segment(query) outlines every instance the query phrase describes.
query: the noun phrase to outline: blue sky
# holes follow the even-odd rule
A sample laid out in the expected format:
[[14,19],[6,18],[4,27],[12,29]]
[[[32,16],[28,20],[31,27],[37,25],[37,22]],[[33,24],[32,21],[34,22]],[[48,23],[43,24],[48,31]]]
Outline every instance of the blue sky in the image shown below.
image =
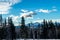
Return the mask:
[[[39,21],[42,21],[43,19],[46,19],[46,20],[53,20],[53,21],[57,21],[60,22],[59,20],[60,20],[60,0],[14,0],[14,1],[11,1],[12,4],[8,4],[6,5],[4,4],[2,7],[0,3],[0,9],[2,9],[2,14],[3,14],[3,17],[8,17],[9,16],[9,17],[13,17],[13,20],[15,24],[18,24],[18,22],[20,22],[21,18],[23,16],[25,17],[26,23],[29,23],[29,22],[35,22],[38,21],[39,22]],[[1,14],[1,12],[0,13]],[[4,5],[5,5],[5,6]],[[3,9],[2,9],[3,8]],[[7,8],[7,9],[6,8]],[[6,10],[5,9],[6,9]],[[0,10],[1,11],[1,10]],[[6,11],[6,12],[5,12]]]

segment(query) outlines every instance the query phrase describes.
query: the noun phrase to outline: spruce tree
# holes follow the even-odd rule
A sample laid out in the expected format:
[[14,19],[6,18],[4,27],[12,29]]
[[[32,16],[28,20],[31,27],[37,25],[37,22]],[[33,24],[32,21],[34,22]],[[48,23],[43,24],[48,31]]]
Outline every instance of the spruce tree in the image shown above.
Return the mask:
[[10,27],[11,38],[14,39],[16,39],[16,36],[15,27],[12,21],[12,18],[8,18],[9,22],[8,20],[8,23]]
[[51,33],[51,37],[49,38],[56,38],[56,29],[54,23],[53,24],[52,20],[50,20],[49,24],[50,28],[49,26],[51,32],[49,33]]
[[43,23],[43,34],[42,32],[43,36],[44,39],[48,38],[48,27],[47,20],[46,22],[44,18]]
[[24,38],[28,38],[28,28],[29,27],[25,26],[25,20],[23,16],[21,19],[21,22],[20,33],[21,36],[19,37]]

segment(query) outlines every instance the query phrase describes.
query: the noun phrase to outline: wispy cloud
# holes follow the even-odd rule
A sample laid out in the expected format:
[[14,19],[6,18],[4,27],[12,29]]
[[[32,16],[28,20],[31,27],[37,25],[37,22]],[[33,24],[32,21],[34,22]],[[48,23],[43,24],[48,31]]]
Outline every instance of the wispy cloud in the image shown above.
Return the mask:
[[38,22],[39,23],[43,22],[43,20],[36,20],[32,22],[34,23]]
[[26,13],[24,12],[28,12],[28,10],[22,9],[21,8],[21,12]]
[[26,18],[32,18],[34,14],[35,16],[36,13],[34,11],[22,10],[21,9],[22,13],[20,13],[20,17],[22,17],[22,16]]
[[13,8],[11,6],[17,3],[21,2],[21,0],[8,0],[10,1],[6,0],[7,1],[4,0],[4,2],[1,0],[0,3],[0,14],[8,14],[10,9]]
[[60,19],[52,19],[53,22],[57,22],[60,23]]
[[20,16],[20,17],[24,16],[22,17],[29,18],[33,18],[33,15],[37,15],[38,12],[42,13],[40,12],[45,13],[57,12],[57,9],[55,8],[51,9],[53,10],[44,9],[40,9],[33,11],[35,10],[31,11],[23,9],[19,10],[21,11]]
[[48,13],[55,12],[58,10],[56,9],[49,10],[47,9],[39,9],[34,11],[42,13],[40,12],[44,13]]
[[13,21],[14,22],[18,22],[18,20],[19,16],[10,15],[9,17],[12,17]]
[[38,12],[48,13],[51,12],[47,9],[48,10],[43,9],[39,9],[35,11]]
[[19,23],[17,22],[19,22],[18,20],[20,17],[19,16],[11,15],[8,17],[12,17],[13,22],[15,25],[16,27]]
[[9,10],[10,9],[11,9],[10,5],[7,3],[1,3],[0,6],[0,14],[8,14]]
[[22,1],[23,0],[9,0],[11,6],[12,5],[13,5]]
[[[43,22],[43,19],[37,19],[33,21],[33,23],[38,22],[40,23]],[[57,22],[60,23],[60,19],[51,19],[53,23]],[[47,22],[51,20],[46,19]]]

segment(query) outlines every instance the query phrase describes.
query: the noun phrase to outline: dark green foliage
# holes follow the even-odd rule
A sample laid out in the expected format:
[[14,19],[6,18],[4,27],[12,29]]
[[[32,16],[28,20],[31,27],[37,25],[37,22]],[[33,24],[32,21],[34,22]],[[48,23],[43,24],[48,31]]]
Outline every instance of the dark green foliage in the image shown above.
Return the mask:
[[56,38],[56,28],[53,22],[51,21],[53,20],[50,20],[49,25],[49,29],[51,32],[50,36],[52,36],[49,38]]
[[48,27],[47,20],[46,22],[44,18],[43,22],[43,26],[41,27],[43,27],[42,38],[45,38],[43,39],[48,38]]
[[28,28],[29,27],[25,26],[25,21],[23,16],[21,22],[20,32],[21,38],[28,38]]
[[12,39],[16,39],[16,36],[15,27],[12,21],[12,18],[8,18],[8,23],[10,28],[11,36]]
[[[6,18],[4,22],[2,22],[2,15],[0,15],[0,40],[4,39],[8,39],[11,38],[12,40],[17,38],[28,39],[28,38],[31,39],[29,38],[34,39],[58,39],[56,38],[60,39],[60,23],[58,24],[57,22],[55,23],[52,22],[52,20],[48,21],[47,22],[44,18],[43,23],[40,24],[40,22],[37,26],[36,28],[35,25],[32,23],[29,24],[29,26],[26,26],[25,24],[25,20],[23,16],[21,19],[21,24],[19,29],[21,30],[18,30],[18,34],[15,30],[15,26],[14,25],[11,17],[8,17],[8,25],[5,24],[7,24],[6,20]],[[30,24],[31,24],[32,25],[30,25]],[[16,36],[16,34],[17,34],[17,35]]]

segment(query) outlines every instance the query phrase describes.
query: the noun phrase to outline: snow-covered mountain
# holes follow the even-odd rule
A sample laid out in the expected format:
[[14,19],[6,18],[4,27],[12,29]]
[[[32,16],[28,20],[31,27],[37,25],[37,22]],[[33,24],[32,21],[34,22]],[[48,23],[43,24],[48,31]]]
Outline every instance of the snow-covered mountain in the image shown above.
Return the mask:
[[28,23],[27,26],[34,27],[34,28],[38,27],[39,24],[41,27],[41,24],[37,22],[35,23]]

